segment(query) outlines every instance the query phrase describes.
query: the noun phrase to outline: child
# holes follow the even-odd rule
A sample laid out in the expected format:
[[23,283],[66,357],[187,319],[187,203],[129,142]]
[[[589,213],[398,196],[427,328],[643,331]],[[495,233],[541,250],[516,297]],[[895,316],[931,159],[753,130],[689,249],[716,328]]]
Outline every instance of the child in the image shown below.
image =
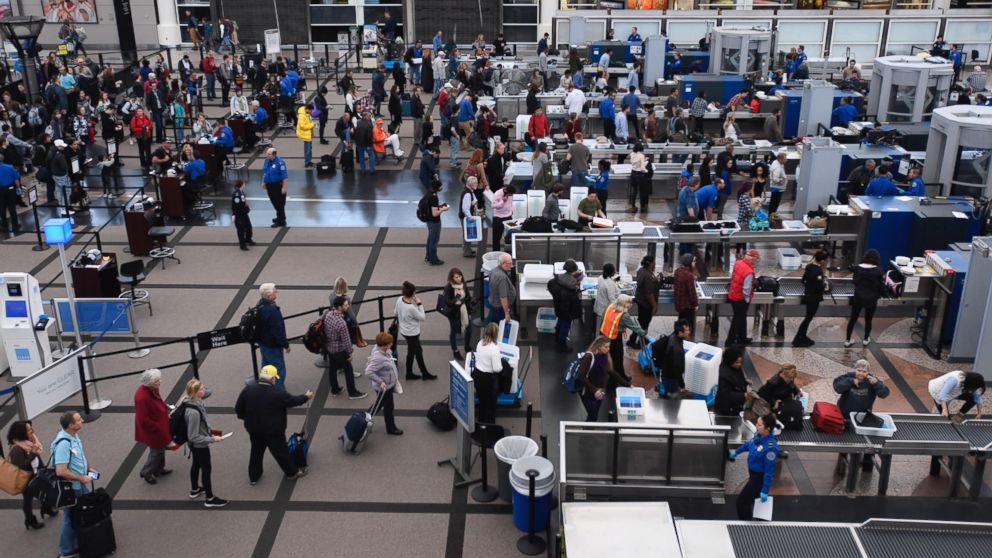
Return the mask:
[[598,196],[603,209],[603,213],[606,214],[606,204],[608,196],[608,187],[609,175],[611,164],[608,160],[603,159],[598,162],[599,175],[595,176],[587,176],[586,179],[594,189]]
[[107,198],[112,197],[112,193],[114,180],[114,159],[113,157],[102,154],[98,156],[98,162],[100,169],[100,173],[102,185],[102,196],[100,197]]

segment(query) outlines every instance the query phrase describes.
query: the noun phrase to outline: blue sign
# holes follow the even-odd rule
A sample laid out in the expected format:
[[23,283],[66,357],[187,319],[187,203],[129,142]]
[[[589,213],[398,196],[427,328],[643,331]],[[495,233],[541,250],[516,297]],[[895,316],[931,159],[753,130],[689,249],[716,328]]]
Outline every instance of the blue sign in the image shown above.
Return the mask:
[[[128,308],[130,302],[117,299],[76,299],[76,317],[80,327],[80,333],[98,335],[106,333],[131,333],[133,330],[130,322]],[[54,299],[61,330],[65,333],[74,333],[69,303],[67,299]]]
[[450,391],[449,406],[456,419],[467,431],[471,432],[475,430],[474,403],[474,386],[471,376],[455,361],[449,361],[450,383]]
[[72,223],[70,219],[66,218],[57,218],[46,221],[43,226],[46,243],[53,245],[67,244],[73,239]]

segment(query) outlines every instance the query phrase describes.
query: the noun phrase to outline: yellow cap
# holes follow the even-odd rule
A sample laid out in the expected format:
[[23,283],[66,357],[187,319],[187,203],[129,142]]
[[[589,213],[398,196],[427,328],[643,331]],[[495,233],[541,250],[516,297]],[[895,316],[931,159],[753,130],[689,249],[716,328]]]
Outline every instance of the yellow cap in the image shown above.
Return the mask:
[[266,365],[261,368],[260,372],[260,376],[266,376],[278,379],[279,377],[278,371],[276,367],[272,365]]

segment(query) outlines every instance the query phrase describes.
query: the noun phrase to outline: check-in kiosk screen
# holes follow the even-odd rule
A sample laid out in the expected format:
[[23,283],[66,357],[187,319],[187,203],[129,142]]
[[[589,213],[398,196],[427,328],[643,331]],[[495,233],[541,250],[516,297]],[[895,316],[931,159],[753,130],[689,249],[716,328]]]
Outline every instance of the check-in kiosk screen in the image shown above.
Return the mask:
[[[8,318],[27,318],[28,314],[27,301],[9,301],[5,301],[5,316]],[[19,291],[19,285],[18,287],[18,293]]]

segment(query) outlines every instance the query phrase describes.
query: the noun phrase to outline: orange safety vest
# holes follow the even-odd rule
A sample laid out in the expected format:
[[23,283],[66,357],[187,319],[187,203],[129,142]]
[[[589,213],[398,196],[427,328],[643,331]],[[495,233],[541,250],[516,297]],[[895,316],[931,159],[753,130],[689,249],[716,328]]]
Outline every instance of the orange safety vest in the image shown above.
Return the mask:
[[625,313],[625,312],[616,309],[612,303],[607,308],[605,312],[603,322],[600,331],[601,334],[612,340],[616,339],[620,331],[621,325],[621,321]]

